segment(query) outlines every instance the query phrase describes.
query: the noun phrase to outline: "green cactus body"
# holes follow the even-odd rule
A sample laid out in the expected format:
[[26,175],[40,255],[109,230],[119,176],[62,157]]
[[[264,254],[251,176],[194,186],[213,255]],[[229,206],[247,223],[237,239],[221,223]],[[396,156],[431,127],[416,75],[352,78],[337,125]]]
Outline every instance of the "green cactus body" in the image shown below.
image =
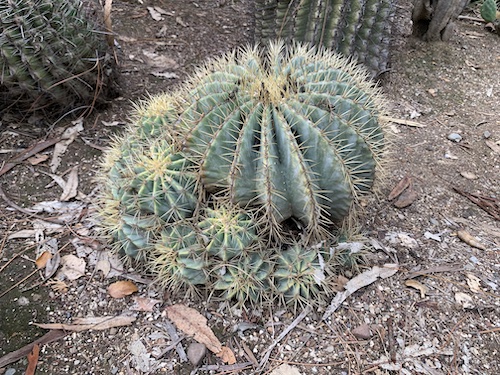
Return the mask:
[[105,231],[120,242],[125,253],[132,257],[141,259],[145,257],[137,254],[142,250],[147,253],[153,245],[153,239],[158,237],[158,233],[165,224],[180,220],[191,216],[197,204],[196,179],[190,168],[190,163],[180,152],[176,152],[165,140],[155,140],[148,144],[131,136],[121,141],[117,141],[108,153],[103,165],[103,169],[108,170],[107,175],[100,179],[104,182],[100,211]]
[[223,297],[227,299],[234,299],[240,304],[247,302],[254,304],[261,302],[273,296],[273,290],[270,281],[270,276],[272,272],[272,264],[270,260],[266,259],[265,255],[258,252],[251,252],[232,259],[218,269],[219,274],[213,286],[214,290],[222,291]]
[[312,0],[303,1],[279,0],[270,3],[266,0],[256,0],[256,40],[264,44],[279,37],[289,43],[297,41],[316,46],[323,46],[346,56],[354,57],[358,61],[363,63],[374,76],[387,68],[389,56],[389,41],[393,11],[393,0],[330,0],[326,1]]
[[197,224],[201,230],[201,234],[205,240],[205,247],[209,254],[213,256],[217,256],[224,261],[226,261],[234,257],[242,254],[245,250],[250,248],[257,239],[254,221],[246,214],[222,207],[215,209],[207,208],[203,219]]
[[265,213],[265,221],[278,224],[291,217],[300,221],[309,228],[310,233],[317,231],[321,225],[342,219],[348,214],[352,203],[360,193],[369,189],[373,185],[375,168],[381,159],[385,143],[383,130],[378,120],[381,108],[378,92],[366,80],[366,74],[336,55],[325,51],[318,53],[298,46],[286,52],[280,43],[271,47],[265,60],[254,50],[246,50],[237,60],[233,55],[208,67],[200,74],[190,95],[192,104],[182,116],[193,128],[188,138],[188,149],[199,161],[202,184],[210,192],[225,190],[232,201],[243,206],[259,206]]
[[329,291],[327,284],[325,274],[321,267],[320,259],[317,250],[305,248],[298,243],[277,255],[275,269],[273,275],[275,286],[279,295],[284,299],[287,305],[305,305],[310,304],[312,300],[316,303],[324,302],[324,296],[328,295]]
[[26,99],[31,105],[30,109],[51,105],[58,106],[64,110],[76,105],[85,105],[100,101],[103,93],[108,90],[108,76],[102,73],[112,65],[112,59],[106,55],[108,46],[102,33],[97,32],[98,23],[91,14],[100,5],[94,0],[14,0],[0,2],[0,86],[6,95],[0,97],[0,104],[7,104],[15,100]]
[[487,22],[494,22],[497,18],[497,5],[496,0],[484,0],[480,10],[481,17]]
[[199,243],[195,228],[186,222],[180,222],[173,225],[169,225],[161,231],[161,238],[155,243],[155,247],[151,254],[151,258],[149,265],[152,271],[158,275],[157,281],[165,287],[175,289],[192,289],[195,285],[207,284],[209,265],[205,250]]

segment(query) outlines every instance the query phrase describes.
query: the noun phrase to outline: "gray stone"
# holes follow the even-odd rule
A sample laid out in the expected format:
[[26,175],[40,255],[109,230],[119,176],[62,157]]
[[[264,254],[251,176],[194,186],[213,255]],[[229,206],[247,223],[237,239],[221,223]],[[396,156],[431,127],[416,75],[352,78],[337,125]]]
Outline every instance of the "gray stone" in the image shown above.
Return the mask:
[[359,326],[352,330],[352,334],[358,339],[360,339],[364,340],[368,339],[372,336],[370,328],[368,324],[363,324]]
[[189,360],[194,366],[198,366],[198,365],[202,360],[206,354],[207,349],[205,345],[200,343],[193,343],[191,344],[190,344],[187,350],[187,356]]

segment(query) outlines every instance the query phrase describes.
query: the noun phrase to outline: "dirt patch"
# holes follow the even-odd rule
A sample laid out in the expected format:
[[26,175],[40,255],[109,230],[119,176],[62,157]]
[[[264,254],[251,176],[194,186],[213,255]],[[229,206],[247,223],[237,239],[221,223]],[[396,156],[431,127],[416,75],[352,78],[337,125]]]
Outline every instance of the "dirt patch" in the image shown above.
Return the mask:
[[[500,228],[498,220],[458,191],[482,197],[484,202],[500,201],[500,37],[485,30],[481,21],[460,20],[456,33],[448,43],[427,44],[411,38],[410,7],[400,0],[395,24],[391,70],[381,77],[381,84],[388,101],[390,117],[413,121],[425,127],[390,124],[395,133],[392,160],[387,170],[388,181],[380,196],[367,199],[361,222],[362,232],[375,246],[367,256],[369,264],[399,263],[398,273],[355,292],[329,319],[321,321],[322,311],[310,312],[272,351],[266,370],[287,362],[298,367],[302,374],[361,373],[500,373],[498,361],[500,314]],[[78,165],[81,202],[91,201],[96,184],[93,179],[102,149],[127,120],[132,102],[169,89],[182,82],[202,61],[252,41],[253,30],[251,1],[162,1],[114,2],[114,26],[118,36],[122,96],[84,121],[84,129],[63,156],[58,176]],[[140,296],[161,300],[150,312],[132,312],[137,319],[131,326],[71,334],[43,348],[38,367],[39,374],[78,374],[191,373],[193,366],[181,362],[175,349],[159,355],[174,342],[164,324],[163,307],[183,300],[179,296],[165,294],[138,281]],[[3,314],[15,317],[18,323],[0,327],[0,355],[28,343],[46,331],[35,329],[26,335],[29,322],[71,322],[76,317],[120,315],[131,310],[133,298],[111,299],[105,290],[114,280],[89,267],[83,277],[66,282],[67,292],[46,285],[31,289],[39,280],[34,276],[0,299]],[[228,309],[226,305],[194,298],[186,303],[203,313],[219,339],[235,351],[238,363],[251,363],[239,373],[256,373],[250,353],[260,362],[267,348],[296,317],[288,312]],[[38,164],[23,163],[0,178],[6,196],[21,207],[30,208],[36,203],[59,199],[62,191],[49,174],[48,161]],[[34,238],[2,241],[0,293],[34,270]],[[6,116],[2,120],[1,149],[13,151],[0,154],[4,161],[47,135],[43,118],[20,122]],[[5,200],[0,200],[0,227],[3,237],[23,229],[33,229],[36,218],[12,208]],[[86,223],[77,221],[57,234],[61,255],[78,254]],[[386,199],[391,189],[407,175],[417,199],[407,208],[398,208]],[[219,373],[225,371],[218,359],[209,353],[202,362],[203,369]],[[459,229],[466,230],[484,246],[485,250],[470,246],[456,236]],[[67,119],[62,119],[49,136],[71,125]],[[6,367],[22,372],[26,367],[25,359]],[[423,291],[408,285],[408,280],[417,281],[427,289]],[[22,251],[27,258],[18,257],[13,265],[7,262]],[[181,343],[185,349],[193,340],[186,337]],[[468,17],[477,17],[476,7],[467,12]],[[23,307],[18,298],[25,297],[30,304]],[[160,6],[155,17],[149,7]],[[35,304],[44,308],[30,310]]]

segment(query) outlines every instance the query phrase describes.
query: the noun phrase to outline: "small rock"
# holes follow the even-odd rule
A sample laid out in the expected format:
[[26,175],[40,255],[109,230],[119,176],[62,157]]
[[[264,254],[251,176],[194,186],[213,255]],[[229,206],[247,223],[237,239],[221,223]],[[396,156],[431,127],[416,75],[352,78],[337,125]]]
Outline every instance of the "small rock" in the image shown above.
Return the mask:
[[6,370],[5,375],[14,375],[16,372],[17,371],[13,368],[10,368]]
[[372,336],[370,328],[368,324],[363,324],[352,330],[352,334],[358,339],[364,340],[368,339]]
[[17,302],[19,306],[25,306],[29,305],[30,302],[28,298],[24,297],[20,297]]
[[460,142],[462,140],[462,136],[460,134],[456,133],[450,133],[447,138],[452,141],[456,142]]
[[485,132],[484,130],[483,136],[486,140],[487,139],[491,137],[491,131],[490,133],[487,129]]
[[198,366],[198,365],[202,360],[206,354],[207,349],[205,345],[200,343],[193,343],[191,344],[190,344],[187,350],[187,356],[190,361],[194,366]]
[[285,363],[278,367],[273,370],[270,375],[301,375],[297,367],[291,366]]

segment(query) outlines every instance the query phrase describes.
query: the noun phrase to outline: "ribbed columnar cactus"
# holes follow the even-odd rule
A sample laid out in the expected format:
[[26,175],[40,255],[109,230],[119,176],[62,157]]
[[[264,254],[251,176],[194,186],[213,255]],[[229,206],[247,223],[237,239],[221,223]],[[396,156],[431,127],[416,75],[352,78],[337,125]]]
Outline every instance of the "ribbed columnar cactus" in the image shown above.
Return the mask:
[[182,120],[192,128],[187,140],[188,151],[199,166],[199,174],[204,188],[210,192],[222,194],[242,207],[255,207],[262,216],[262,223],[274,233],[281,233],[280,224],[291,217],[302,223],[308,236],[318,237],[325,226],[346,217],[360,193],[368,191],[373,185],[376,167],[380,163],[386,142],[383,127],[380,123],[381,101],[377,90],[367,80],[367,74],[339,56],[325,50],[318,52],[297,45],[287,49],[280,43],[271,45],[265,57],[256,49],[247,49],[237,56],[233,54],[208,65],[193,81],[187,100],[188,106],[182,115]]
[[15,101],[18,109],[22,103],[27,108],[32,110],[49,106],[56,107],[62,110],[67,110],[75,106],[85,106],[101,101],[109,90],[109,80],[112,63],[111,56],[107,54],[108,46],[101,26],[102,22],[102,14],[99,3],[95,0],[2,0],[0,4],[0,110]]
[[295,41],[303,42],[318,46],[323,46],[356,59],[367,66],[373,76],[387,69],[389,57],[389,46],[394,0],[304,0],[300,1],[286,0],[256,0],[256,41],[265,44],[270,40],[281,38],[288,43]]

